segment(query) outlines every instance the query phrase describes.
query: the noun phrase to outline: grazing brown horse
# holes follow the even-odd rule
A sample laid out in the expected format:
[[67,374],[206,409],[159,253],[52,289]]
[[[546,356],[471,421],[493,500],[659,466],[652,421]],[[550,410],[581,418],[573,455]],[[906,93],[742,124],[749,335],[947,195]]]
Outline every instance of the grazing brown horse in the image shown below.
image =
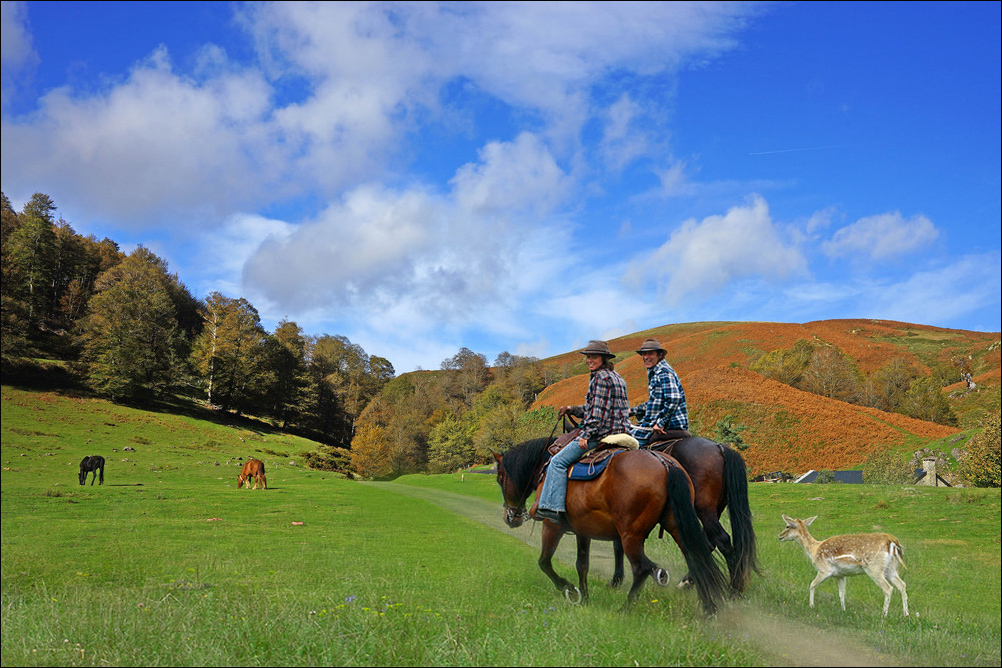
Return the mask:
[[[543,522],[541,553],[538,562],[541,569],[571,602],[587,601],[587,577],[591,539],[618,540],[631,564],[634,578],[626,604],[633,604],[648,575],[653,575],[659,584],[668,584],[667,572],[648,558],[644,551],[645,540],[657,523],[671,533],[682,550],[705,612],[712,615],[723,595],[725,579],[716,564],[692,504],[693,488],[688,475],[674,459],[661,453],[634,450],[622,452],[613,457],[602,475],[590,481],[569,481],[566,504],[569,527],[577,536],[577,570],[580,584],[577,588],[553,570],[552,557],[566,529],[561,525],[548,520]],[[503,455],[494,454],[498,464],[497,481],[503,493],[506,523],[514,529],[523,523],[528,495],[542,484],[542,473],[552,439],[542,438],[518,444]]]
[[105,463],[105,459],[101,456],[86,456],[80,463],[79,480],[80,486],[85,485],[88,473],[92,473],[91,486],[93,486],[95,480],[100,474],[100,480],[99,484],[103,485]]
[[[729,447],[704,438],[691,436],[686,432],[680,432],[681,440],[675,438],[649,444],[651,450],[667,452],[681,464],[691,478],[695,493],[694,506],[711,547],[719,550],[726,560],[730,576],[730,586],[732,594],[740,594],[744,589],[752,571],[757,571],[755,537],[749,503],[746,467],[739,453]],[[614,542],[615,571],[611,584],[618,587],[623,579],[623,547]],[[719,520],[725,508],[728,509],[733,537],[726,532]],[[682,579],[680,586],[691,583],[689,575]]]
[[253,459],[246,462],[241,472],[238,477],[238,488],[242,487],[246,481],[249,490],[250,488],[250,479],[254,478],[254,489],[257,489],[259,481],[263,489],[267,489],[267,481],[265,475],[264,463],[261,460]]

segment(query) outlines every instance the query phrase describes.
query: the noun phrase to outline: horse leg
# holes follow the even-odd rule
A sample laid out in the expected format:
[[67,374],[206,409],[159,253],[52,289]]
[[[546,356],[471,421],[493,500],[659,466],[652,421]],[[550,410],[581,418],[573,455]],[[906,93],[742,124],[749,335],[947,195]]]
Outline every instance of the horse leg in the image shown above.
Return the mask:
[[538,562],[539,567],[562,593],[573,602],[580,602],[580,598],[576,601],[571,600],[575,596],[580,596],[580,589],[556,573],[552,566],[552,558],[563,535],[563,529],[557,528],[549,521],[543,522],[541,553]]
[[[696,508],[697,516],[702,525],[711,550],[716,549],[723,555],[728,566],[730,577],[730,586],[733,595],[739,592],[737,555],[732,545],[730,537],[719,521],[719,516],[714,508],[702,505]],[[685,588],[692,585],[691,575],[687,572],[678,585],[679,588]],[[674,539],[681,549],[678,537],[673,534]]]
[[621,539],[617,537],[613,542],[614,566],[614,572],[613,577],[609,584],[610,587],[618,589],[622,584],[624,577],[624,571],[623,567],[624,559],[624,553]]
[[624,553],[630,561],[634,579],[627,598],[626,606],[634,604],[645,581],[657,566],[646,555],[644,551],[644,537],[632,534],[628,534],[622,541]]
[[702,512],[696,512],[703,525],[711,550],[716,549],[722,554],[727,564],[730,577],[729,584],[732,595],[738,595],[743,588],[743,577],[740,571],[740,566],[737,552],[734,548],[730,536],[719,522],[719,515],[714,511]]
[[588,603],[588,594],[587,577],[589,569],[591,539],[583,536],[577,536],[577,551],[576,568],[579,578],[579,583],[580,599],[582,603]]

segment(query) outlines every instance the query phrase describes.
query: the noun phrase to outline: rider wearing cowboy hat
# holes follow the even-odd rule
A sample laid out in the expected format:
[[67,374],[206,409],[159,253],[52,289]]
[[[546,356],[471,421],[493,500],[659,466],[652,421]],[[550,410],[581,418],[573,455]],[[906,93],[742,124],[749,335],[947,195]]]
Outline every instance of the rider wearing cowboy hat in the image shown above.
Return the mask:
[[677,374],[665,360],[666,352],[657,339],[647,338],[636,352],[640,355],[648,372],[649,390],[648,400],[629,410],[630,416],[638,418],[638,423],[630,432],[639,442],[641,447],[648,445],[655,434],[661,434],[673,430],[688,430],[689,423],[685,394]]
[[585,404],[578,406],[560,406],[559,415],[571,414],[582,419],[579,437],[569,443],[559,452],[551,458],[534,516],[536,520],[548,519],[558,522],[565,522],[567,479],[567,470],[588,451],[597,447],[601,439],[611,434],[629,432],[629,408],[626,383],[614,369],[613,355],[605,341],[592,340],[580,353],[586,355],[586,363],[590,371],[590,381]]

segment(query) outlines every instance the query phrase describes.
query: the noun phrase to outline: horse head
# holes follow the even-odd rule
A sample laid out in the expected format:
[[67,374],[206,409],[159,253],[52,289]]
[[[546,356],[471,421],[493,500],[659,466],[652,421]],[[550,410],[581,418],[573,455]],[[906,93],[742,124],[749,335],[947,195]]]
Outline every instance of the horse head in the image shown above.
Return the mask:
[[517,528],[523,524],[526,513],[524,496],[519,499],[519,491],[512,482],[512,477],[506,473],[503,455],[491,451],[497,463],[497,480],[502,492],[504,508],[504,521],[510,528]]

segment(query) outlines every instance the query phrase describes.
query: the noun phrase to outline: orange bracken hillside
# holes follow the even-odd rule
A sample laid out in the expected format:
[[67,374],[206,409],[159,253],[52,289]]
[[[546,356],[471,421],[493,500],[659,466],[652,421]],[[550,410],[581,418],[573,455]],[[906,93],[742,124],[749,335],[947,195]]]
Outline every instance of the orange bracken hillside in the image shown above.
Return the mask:
[[[875,448],[934,440],[955,433],[957,429],[822,397],[766,378],[747,369],[761,353],[790,348],[798,339],[835,346],[854,359],[862,372],[870,373],[897,357],[912,362],[921,370],[962,357],[970,361],[980,391],[998,394],[1000,385],[1000,355],[999,334],[952,330],[904,323],[860,319],[823,321],[801,324],[773,323],[695,323],[662,327],[609,341],[611,350],[617,353],[617,369],[627,382],[631,406],[646,399],[647,374],[634,350],[649,336],[657,337],[669,352],[668,359],[681,377],[694,425],[705,433],[719,420],[729,414],[747,427],[740,436],[750,447],[743,453],[752,474],[781,470],[797,474],[812,469],[843,469],[859,466]],[[534,405],[582,404],[587,388],[588,374],[582,373],[545,388]],[[582,355],[575,352],[544,360],[548,364],[579,364]],[[943,389],[948,394],[962,388],[960,384]],[[950,399],[957,405],[965,399]]]

